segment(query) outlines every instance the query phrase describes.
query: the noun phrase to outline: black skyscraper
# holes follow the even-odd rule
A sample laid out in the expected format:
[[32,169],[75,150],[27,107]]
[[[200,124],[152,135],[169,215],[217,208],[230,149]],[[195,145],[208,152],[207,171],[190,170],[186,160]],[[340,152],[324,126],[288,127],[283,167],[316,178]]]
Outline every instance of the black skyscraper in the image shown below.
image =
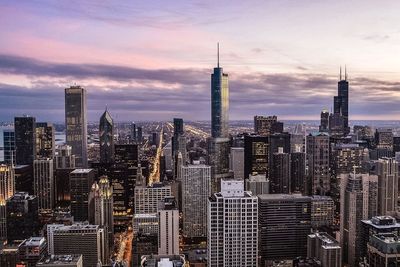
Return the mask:
[[16,157],[16,161],[17,165],[32,165],[35,158],[36,152],[36,119],[33,117],[24,116],[26,117],[15,117],[14,121],[15,133],[15,141]]
[[88,220],[88,207],[89,209],[88,203],[89,193],[93,184],[95,175],[95,171],[92,169],[76,169],[70,173],[71,202],[71,215],[74,216],[74,221],[84,221]]
[[305,177],[306,173],[305,168],[305,157],[306,159],[305,153],[301,152],[294,152],[290,154],[290,164],[291,164],[290,168],[291,176],[290,174],[291,180],[291,192],[294,193],[301,193],[305,194],[305,181],[306,183]]
[[305,257],[307,253],[307,236],[311,231],[311,198],[306,196],[281,194],[268,194],[266,195],[259,195],[259,215],[259,248],[260,266],[270,266],[268,261],[281,260],[290,260],[300,256]]
[[114,160],[114,127],[113,120],[107,109],[106,109],[100,119],[99,129],[100,149],[100,161],[103,163],[112,163]]
[[345,69],[345,75],[344,79],[342,79],[342,75],[340,70],[340,80],[338,83],[338,95],[334,97],[334,114],[337,114],[343,117],[343,126],[344,134],[349,134],[350,130],[348,122],[349,118],[349,84],[347,80],[347,73]]

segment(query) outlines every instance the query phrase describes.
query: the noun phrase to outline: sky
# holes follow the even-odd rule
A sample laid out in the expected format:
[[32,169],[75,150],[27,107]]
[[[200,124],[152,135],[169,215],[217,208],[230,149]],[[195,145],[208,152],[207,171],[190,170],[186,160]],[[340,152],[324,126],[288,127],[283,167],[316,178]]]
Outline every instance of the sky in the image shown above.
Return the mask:
[[346,66],[350,85],[350,120],[396,120],[400,118],[400,15],[400,1],[307,1],[303,0],[255,1],[192,1],[60,0],[0,0],[0,121],[12,121],[14,116],[29,114],[41,121],[63,122],[64,118],[64,88],[77,84],[88,90],[88,114],[90,122],[98,120],[106,106],[116,121],[169,120],[179,116],[187,120],[210,120],[210,75],[217,62],[216,43],[220,42],[220,64],[229,75],[230,97],[230,120],[251,120],[254,115],[276,115],[281,119],[318,119],[321,110],[325,108],[330,110],[337,87],[340,66]]

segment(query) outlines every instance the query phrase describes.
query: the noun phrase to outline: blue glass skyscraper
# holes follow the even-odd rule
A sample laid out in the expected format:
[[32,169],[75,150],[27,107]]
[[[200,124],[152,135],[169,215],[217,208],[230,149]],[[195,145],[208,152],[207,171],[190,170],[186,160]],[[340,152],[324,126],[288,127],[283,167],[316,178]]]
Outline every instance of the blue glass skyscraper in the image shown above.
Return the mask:
[[229,135],[228,130],[229,114],[228,116],[229,108],[229,93],[228,78],[228,74],[223,73],[223,69],[219,65],[219,44],[218,47],[218,63],[216,68],[214,68],[214,72],[211,76],[211,130],[213,138],[227,138]]

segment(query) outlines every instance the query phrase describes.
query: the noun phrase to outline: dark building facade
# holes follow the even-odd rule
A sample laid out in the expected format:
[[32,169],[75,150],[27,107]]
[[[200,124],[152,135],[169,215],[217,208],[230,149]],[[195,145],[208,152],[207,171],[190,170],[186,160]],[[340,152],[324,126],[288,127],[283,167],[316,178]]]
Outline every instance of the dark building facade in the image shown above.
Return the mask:
[[305,170],[306,163],[305,159],[306,157],[305,153],[301,152],[292,152],[294,153],[290,153],[290,162],[291,192],[294,193],[301,193],[305,194],[306,178],[306,168]]
[[272,158],[271,173],[270,178],[270,183],[271,193],[290,194],[291,185],[290,159],[290,154],[286,153],[283,153],[283,147],[281,150],[273,154]]
[[281,260],[291,260],[297,257],[307,257],[307,235],[311,233],[311,198],[306,196],[282,194],[269,194],[267,195],[259,195],[259,248],[260,266],[269,266],[270,261]]
[[100,118],[99,129],[100,152],[100,162],[103,163],[112,163],[114,160],[114,125],[113,120],[110,114],[107,109],[105,111]]
[[72,147],[72,153],[76,158],[76,166],[86,168],[87,166],[87,109],[86,90],[79,86],[73,86],[65,89],[65,114],[66,136],[66,144]]
[[324,110],[321,111],[320,119],[320,123],[319,130],[321,132],[328,132],[329,130],[329,111],[324,109]]
[[30,195],[25,192],[17,192],[10,198],[6,202],[7,220],[6,218],[7,226],[7,236],[8,242],[19,240],[23,240],[37,234],[39,218],[38,217],[38,200],[36,196]]
[[32,165],[36,155],[36,119],[33,117],[23,116],[25,117],[15,117],[14,121],[15,133],[15,139],[16,161],[16,165]]
[[70,173],[71,210],[71,214],[74,218],[74,221],[84,221],[88,220],[88,202],[90,190],[95,178],[95,171],[92,169],[76,169]]

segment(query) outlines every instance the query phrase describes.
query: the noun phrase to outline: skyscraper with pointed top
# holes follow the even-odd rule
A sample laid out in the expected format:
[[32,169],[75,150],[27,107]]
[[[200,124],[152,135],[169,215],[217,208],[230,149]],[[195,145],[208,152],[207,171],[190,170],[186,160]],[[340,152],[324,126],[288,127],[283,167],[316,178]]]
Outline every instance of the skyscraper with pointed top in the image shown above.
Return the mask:
[[229,108],[229,93],[228,78],[228,74],[224,73],[222,68],[220,68],[219,61],[219,42],[217,48],[218,57],[217,66],[214,70],[213,74],[211,74],[211,122],[212,126],[211,130],[213,138],[227,138],[229,135],[228,130],[229,114],[228,116]]
[[114,127],[113,120],[107,108],[106,109],[100,119],[99,129],[100,149],[100,161],[103,163],[110,163],[114,161],[114,141],[113,137],[114,133]]

